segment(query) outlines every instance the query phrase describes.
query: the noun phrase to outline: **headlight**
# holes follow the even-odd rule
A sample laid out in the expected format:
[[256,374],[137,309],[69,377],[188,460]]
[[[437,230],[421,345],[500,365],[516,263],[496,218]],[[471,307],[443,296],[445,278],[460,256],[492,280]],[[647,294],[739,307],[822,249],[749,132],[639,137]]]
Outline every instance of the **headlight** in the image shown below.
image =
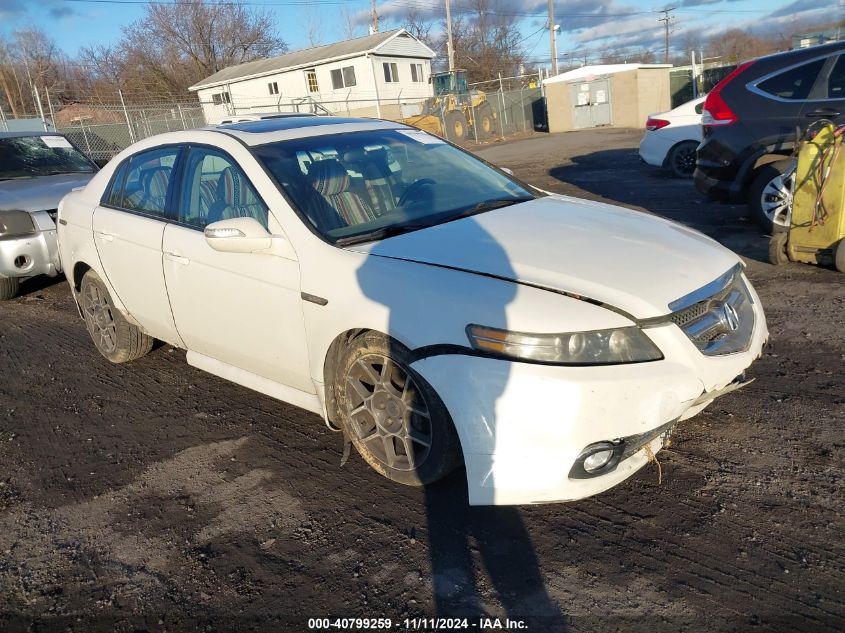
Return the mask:
[[32,217],[28,212],[19,210],[14,210],[10,211],[0,211],[0,239],[11,237],[16,237],[30,235],[36,233]]
[[638,327],[555,334],[533,334],[514,332],[476,325],[469,325],[466,331],[473,349],[516,359],[543,363],[567,365],[598,365],[632,363],[663,359],[661,352]]

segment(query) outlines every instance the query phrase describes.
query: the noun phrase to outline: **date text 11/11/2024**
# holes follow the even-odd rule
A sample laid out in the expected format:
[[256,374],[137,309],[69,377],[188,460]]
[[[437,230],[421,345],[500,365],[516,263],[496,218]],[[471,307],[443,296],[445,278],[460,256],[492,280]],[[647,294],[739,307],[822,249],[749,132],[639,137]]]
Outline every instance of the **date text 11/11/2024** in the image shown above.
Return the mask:
[[368,630],[396,631],[425,633],[439,631],[445,632],[470,630],[483,631],[500,631],[504,633],[512,633],[518,631],[528,631],[528,625],[524,620],[507,618],[485,617],[474,618],[450,618],[424,617],[406,618],[397,621],[387,618],[312,618],[308,619],[308,629],[313,631],[320,630],[340,631],[340,632]]

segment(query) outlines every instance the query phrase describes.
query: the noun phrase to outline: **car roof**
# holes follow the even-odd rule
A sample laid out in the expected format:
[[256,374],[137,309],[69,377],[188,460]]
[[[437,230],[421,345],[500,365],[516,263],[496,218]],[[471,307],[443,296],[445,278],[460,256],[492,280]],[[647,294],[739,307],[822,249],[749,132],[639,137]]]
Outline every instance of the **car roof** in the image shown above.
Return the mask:
[[31,131],[22,131],[0,132],[0,138],[16,138],[38,136],[64,136],[63,134],[53,131],[33,130]]
[[285,112],[271,112],[267,113],[254,113],[233,115],[224,117],[222,121],[233,121],[238,118],[239,122],[254,121],[270,119],[275,119],[297,117],[312,117],[317,115],[313,113]]
[[381,119],[326,116],[315,116],[311,117],[289,117],[240,122],[219,126],[209,127],[204,129],[234,136],[246,144],[252,146],[284,140],[322,135],[384,129],[409,129],[405,124]]

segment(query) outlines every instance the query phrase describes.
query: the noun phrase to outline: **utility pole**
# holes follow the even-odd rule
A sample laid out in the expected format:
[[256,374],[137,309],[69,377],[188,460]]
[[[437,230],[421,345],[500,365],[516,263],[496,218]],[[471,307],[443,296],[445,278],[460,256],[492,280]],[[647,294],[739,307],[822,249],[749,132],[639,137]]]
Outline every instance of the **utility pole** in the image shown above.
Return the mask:
[[377,9],[376,0],[371,0],[372,12],[372,32],[375,33],[379,32],[379,18]]
[[675,16],[670,16],[670,12],[675,10],[674,6],[661,11],[665,16],[657,20],[664,23],[665,33],[664,58],[664,63],[669,64],[669,45],[670,25]]
[[447,43],[448,67],[450,72],[454,70],[454,50],[452,30],[452,25],[450,5],[450,0],[445,0],[446,21],[447,27]]
[[548,26],[550,34],[550,42],[551,64],[552,75],[555,76],[558,74],[557,47],[556,38],[556,33],[554,17],[554,5],[553,0],[548,0],[547,4],[548,8]]

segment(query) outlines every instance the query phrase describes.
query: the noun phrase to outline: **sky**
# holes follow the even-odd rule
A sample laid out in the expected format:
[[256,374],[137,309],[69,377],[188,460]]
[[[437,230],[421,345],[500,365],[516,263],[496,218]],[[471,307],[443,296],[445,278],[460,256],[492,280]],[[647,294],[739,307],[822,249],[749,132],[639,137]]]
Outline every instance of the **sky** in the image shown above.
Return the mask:
[[[680,45],[687,33],[695,33],[705,38],[728,28],[757,29],[780,27],[786,30],[798,21],[832,21],[845,17],[845,0],[675,0],[667,4],[648,0],[557,0],[555,4],[555,22],[560,25],[558,52],[564,62],[567,55],[587,48],[594,51],[623,47],[645,47],[661,53],[663,49],[663,24],[658,21],[662,9],[673,6],[672,41]],[[80,47],[93,44],[112,44],[120,38],[121,28],[142,16],[144,0],[0,0],[0,33],[6,34],[35,25],[48,33],[69,56],[74,57]],[[310,46],[307,24],[315,25],[317,43],[328,43],[345,39],[350,15],[358,35],[365,35],[370,19],[370,0],[250,0],[248,4],[264,8],[275,17],[278,33],[292,50]],[[530,59],[541,64],[550,57],[545,0],[491,0],[499,12],[515,15]],[[382,31],[400,25],[409,8],[416,9],[420,16],[440,21],[445,14],[443,0],[379,0],[380,26]],[[462,0],[452,0],[453,11]]]

